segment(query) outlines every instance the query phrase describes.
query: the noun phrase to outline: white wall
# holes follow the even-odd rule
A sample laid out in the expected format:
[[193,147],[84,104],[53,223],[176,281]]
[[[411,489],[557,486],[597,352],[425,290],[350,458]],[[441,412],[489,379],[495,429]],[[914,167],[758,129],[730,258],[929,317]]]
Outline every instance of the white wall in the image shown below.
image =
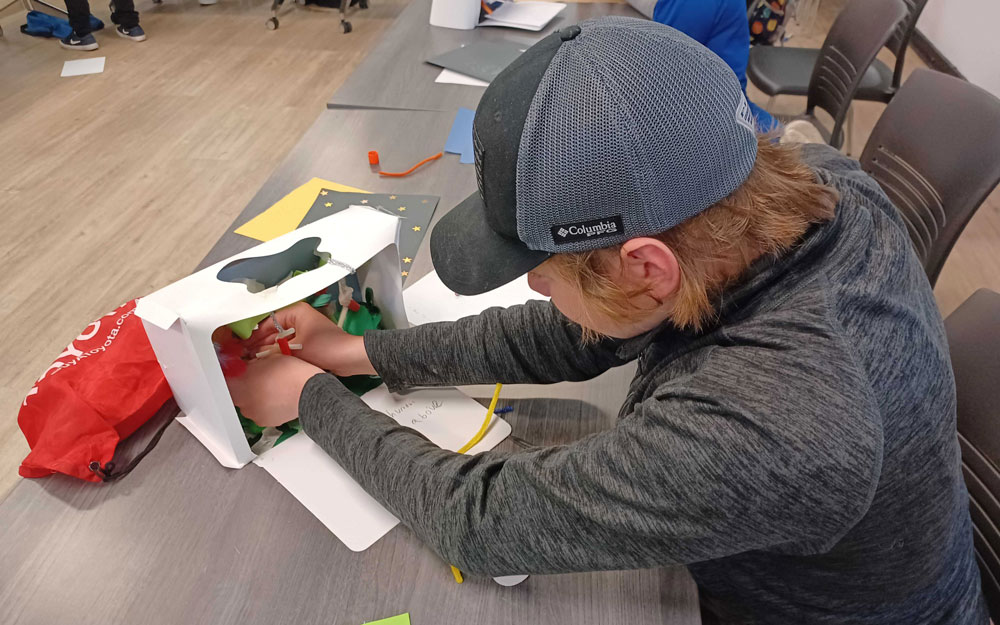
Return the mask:
[[1000,0],[929,0],[918,22],[918,28],[953,65],[970,81],[1000,97]]

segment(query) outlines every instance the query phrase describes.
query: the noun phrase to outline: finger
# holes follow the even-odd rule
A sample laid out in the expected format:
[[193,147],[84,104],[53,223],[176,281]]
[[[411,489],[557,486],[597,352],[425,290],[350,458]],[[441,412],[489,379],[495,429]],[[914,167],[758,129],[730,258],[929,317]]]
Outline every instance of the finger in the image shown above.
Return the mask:
[[272,345],[276,342],[277,332],[271,332],[269,333],[256,333],[244,342],[245,349],[247,350],[248,356],[253,356],[265,346]]
[[266,338],[269,336],[277,333],[273,318],[269,316],[269,317],[261,321],[256,329],[246,341],[250,344],[260,341],[261,338]]

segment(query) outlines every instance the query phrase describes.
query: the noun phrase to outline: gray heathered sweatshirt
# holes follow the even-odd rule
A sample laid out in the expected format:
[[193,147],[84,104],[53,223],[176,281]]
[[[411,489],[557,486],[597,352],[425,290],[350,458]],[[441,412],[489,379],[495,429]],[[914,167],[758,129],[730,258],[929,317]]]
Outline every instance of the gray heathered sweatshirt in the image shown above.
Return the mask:
[[641,568],[686,563],[698,585],[706,623],[966,625],[986,624],[956,437],[954,385],[942,323],[926,278],[896,212],[877,185],[851,161],[817,145],[804,154],[819,176],[842,193],[835,220],[812,228],[797,247],[780,259],[761,259],[721,298],[718,323],[699,335],[665,327],[638,338],[581,347],[578,329],[547,302],[494,310],[456,322],[366,334],[365,343],[373,365],[391,388],[497,382],[538,383],[586,379],[638,357],[638,370],[616,427],[568,445],[465,456],[439,449],[418,434],[366,406],[329,374],[309,380],[299,401],[303,429],[367,489],[444,559],[465,571],[491,575]]

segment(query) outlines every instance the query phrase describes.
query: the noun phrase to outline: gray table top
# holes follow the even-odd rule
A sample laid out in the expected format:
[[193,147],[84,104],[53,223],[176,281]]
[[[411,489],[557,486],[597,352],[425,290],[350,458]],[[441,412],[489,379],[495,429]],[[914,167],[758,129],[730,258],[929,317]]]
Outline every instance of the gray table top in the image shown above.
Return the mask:
[[433,83],[441,68],[427,64],[424,60],[473,42],[507,40],[530,45],[558,28],[602,15],[623,15],[639,17],[638,13],[628,5],[607,3],[570,3],[541,33],[507,28],[485,27],[469,30],[460,30],[429,26],[431,0],[413,0],[384,34],[379,43],[328,102],[328,108],[397,108],[419,110],[455,111],[459,107],[475,109],[484,91],[482,87]]
[[[253,465],[237,470],[224,469],[183,427],[171,423],[157,447],[123,481],[109,485],[86,484],[62,476],[20,482],[0,505],[0,623],[127,623],[354,624],[409,612],[415,625],[464,623],[629,624],[663,623],[695,625],[699,620],[696,588],[684,568],[532,577],[515,588],[502,588],[490,580],[468,576],[464,585],[455,584],[447,567],[405,527],[399,526],[363,553],[352,553],[265,471]],[[369,170],[366,151],[379,149],[385,168],[402,169],[441,149],[453,118],[453,112],[382,110],[326,110],[319,118],[204,260],[203,267],[256,243],[231,231],[313,176],[377,192],[424,193],[442,197],[436,219],[476,189],[473,169],[450,154],[403,179],[382,179]],[[613,426],[631,374],[626,366],[586,383],[545,387],[508,387],[503,398],[516,409],[506,416],[515,433],[497,449],[565,443]],[[431,269],[426,239],[411,271],[418,277]],[[122,446],[139,449],[154,429],[155,420]],[[166,406],[157,419],[168,420],[177,407]]]
[[[503,588],[489,580],[469,577],[463,585],[454,584],[448,568],[404,526],[398,526],[364,553],[352,553],[269,475],[253,464],[236,471],[222,468],[186,430],[172,423],[157,447],[123,481],[110,485],[84,484],[63,476],[20,482],[0,506],[0,623],[267,623],[359,623],[409,611],[415,625],[465,623],[611,623],[693,625],[699,622],[696,588],[684,568],[532,577],[519,587]],[[325,111],[232,226],[240,225],[310,177],[318,176],[377,192],[441,194],[440,215],[475,189],[473,169],[450,155],[407,178],[388,180],[372,175],[364,155],[368,147],[382,147],[385,162],[413,163],[441,142],[451,122],[450,113],[371,110]],[[627,387],[628,368],[620,368],[590,382],[540,390],[545,399],[511,400],[512,396],[539,396],[539,392],[504,393],[516,410],[507,416],[515,434],[498,449],[568,442],[612,426]],[[229,229],[204,262],[216,261],[255,244]],[[431,265],[425,248],[415,260],[414,272],[425,273]]]

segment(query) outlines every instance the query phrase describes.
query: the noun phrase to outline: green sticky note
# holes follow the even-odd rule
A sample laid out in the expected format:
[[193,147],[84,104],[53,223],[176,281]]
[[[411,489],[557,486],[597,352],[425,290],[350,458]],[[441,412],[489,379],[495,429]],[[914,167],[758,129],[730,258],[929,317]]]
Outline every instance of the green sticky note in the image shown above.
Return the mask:
[[366,623],[365,625],[410,625],[410,618],[408,612],[400,615],[376,621]]

